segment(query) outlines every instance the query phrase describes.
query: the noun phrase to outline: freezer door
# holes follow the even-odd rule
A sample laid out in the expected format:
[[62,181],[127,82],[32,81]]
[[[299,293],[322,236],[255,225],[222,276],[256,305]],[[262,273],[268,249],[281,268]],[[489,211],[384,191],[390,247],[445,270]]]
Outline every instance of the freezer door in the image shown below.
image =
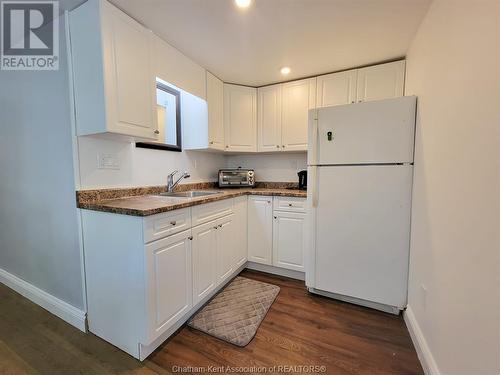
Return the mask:
[[413,163],[416,96],[398,98],[323,108],[317,109],[317,121],[311,123],[311,137],[316,136],[316,140],[311,140],[311,147],[309,152],[317,152],[316,158],[309,156],[309,160],[313,160],[319,165],[356,164],[391,163]]
[[412,166],[343,166],[317,167],[315,192],[317,196],[314,209],[315,221],[314,235],[315,243],[315,288],[334,293],[402,308],[406,305],[409,249]]

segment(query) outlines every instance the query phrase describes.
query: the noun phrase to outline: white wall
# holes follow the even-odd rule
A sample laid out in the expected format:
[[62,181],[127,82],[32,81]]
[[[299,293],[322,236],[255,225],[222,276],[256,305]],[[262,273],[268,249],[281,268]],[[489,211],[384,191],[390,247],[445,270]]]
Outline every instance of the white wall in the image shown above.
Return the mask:
[[435,0],[415,37],[407,56],[406,95],[418,95],[418,112],[413,202],[409,297],[409,306],[421,331],[421,345],[430,352],[428,359],[432,372],[450,375],[491,375],[500,373],[500,266],[500,81],[500,2],[496,0]]
[[61,21],[60,69],[56,71],[0,71],[0,262],[0,268],[24,280],[78,308],[84,308],[76,205],[75,200],[74,175],[72,153],[69,97],[64,37],[64,26]]
[[[79,147],[80,171],[80,188],[85,189],[117,187],[147,186],[166,185],[166,179],[168,174],[176,169],[182,172],[186,170],[191,174],[191,178],[184,180],[186,183],[210,181],[216,181],[218,169],[225,166],[224,156],[220,155],[193,151],[174,152],[169,151],[135,148],[134,144],[112,140],[87,137],[79,137]],[[120,170],[98,169],[97,164],[98,153],[111,153],[119,157]]]
[[255,169],[256,177],[256,181],[279,182],[298,182],[297,172],[302,170],[307,169],[307,154],[305,153],[281,153],[254,155],[241,155],[227,156],[227,168],[234,168],[240,167],[245,168],[251,168]]

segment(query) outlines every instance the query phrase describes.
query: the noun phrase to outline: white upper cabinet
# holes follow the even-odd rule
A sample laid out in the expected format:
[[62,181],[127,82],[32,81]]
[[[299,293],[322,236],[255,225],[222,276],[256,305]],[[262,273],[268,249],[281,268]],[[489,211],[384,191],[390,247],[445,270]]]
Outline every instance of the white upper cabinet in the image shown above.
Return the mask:
[[282,96],[282,85],[274,85],[257,89],[258,97],[258,152],[270,152],[281,151],[281,135],[282,126],[281,122],[282,110],[281,106]]
[[71,48],[76,114],[77,135],[112,133],[146,139],[155,139],[157,131],[155,84],[155,78],[153,73],[151,32],[115,7],[105,1],[90,0],[70,13]]
[[340,105],[354,103],[356,100],[357,70],[351,70],[342,72],[329,74],[317,77],[317,107]]
[[224,117],[225,139],[225,151],[240,151],[253,152],[257,151],[257,110],[256,89],[244,86],[228,84],[224,84]]
[[208,148],[219,150],[224,150],[225,146],[224,141],[223,107],[224,94],[223,91],[223,82],[209,72],[207,70],[206,75],[208,113],[208,136],[209,140],[208,144]]
[[307,151],[308,110],[316,107],[316,78],[312,78],[286,83],[282,85],[282,147],[283,151]]
[[206,99],[207,90],[206,83],[205,69],[191,60],[179,51],[164,41],[156,35],[152,35],[154,50],[154,74],[158,77],[190,93],[203,99]]
[[367,67],[358,70],[357,87],[357,101],[360,102],[385,99],[403,96],[404,88],[405,66],[405,60]]

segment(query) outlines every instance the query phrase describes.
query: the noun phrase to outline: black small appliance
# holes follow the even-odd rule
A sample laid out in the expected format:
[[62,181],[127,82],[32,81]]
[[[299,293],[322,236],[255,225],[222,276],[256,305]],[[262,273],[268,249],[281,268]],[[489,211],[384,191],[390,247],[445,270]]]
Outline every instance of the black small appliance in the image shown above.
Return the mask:
[[304,190],[308,189],[307,188],[307,170],[303,170],[303,171],[298,172],[299,182],[299,189]]

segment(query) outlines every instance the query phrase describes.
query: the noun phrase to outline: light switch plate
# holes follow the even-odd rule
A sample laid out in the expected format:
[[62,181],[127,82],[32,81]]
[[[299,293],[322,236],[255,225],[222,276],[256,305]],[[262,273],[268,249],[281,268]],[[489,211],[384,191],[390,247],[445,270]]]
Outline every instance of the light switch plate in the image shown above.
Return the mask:
[[119,170],[120,168],[120,164],[118,156],[116,154],[108,153],[98,153],[98,168],[101,169],[106,169]]

